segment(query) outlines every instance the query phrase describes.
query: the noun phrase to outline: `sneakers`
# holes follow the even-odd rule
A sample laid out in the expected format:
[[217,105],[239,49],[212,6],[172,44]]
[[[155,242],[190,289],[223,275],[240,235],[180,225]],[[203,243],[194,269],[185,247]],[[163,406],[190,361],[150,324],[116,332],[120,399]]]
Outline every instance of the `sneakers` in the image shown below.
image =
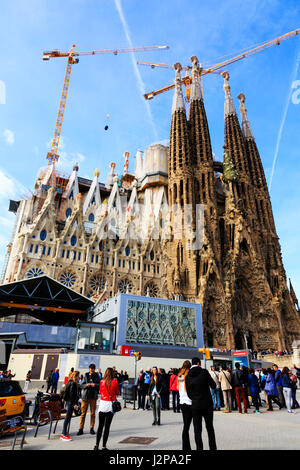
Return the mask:
[[68,435],[61,435],[60,438],[61,440],[66,441],[71,441],[72,440],[70,436]]
[[294,413],[294,410],[288,410],[288,413]]

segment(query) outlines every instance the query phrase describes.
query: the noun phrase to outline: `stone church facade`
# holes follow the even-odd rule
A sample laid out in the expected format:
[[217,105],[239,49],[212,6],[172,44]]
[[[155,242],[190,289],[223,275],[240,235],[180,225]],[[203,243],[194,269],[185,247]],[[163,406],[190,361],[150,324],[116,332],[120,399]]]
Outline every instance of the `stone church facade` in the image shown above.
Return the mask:
[[[254,350],[290,350],[292,342],[300,338],[299,314],[288,287],[262,163],[247,116],[244,94],[239,94],[241,123],[237,115],[231,94],[228,72],[224,74],[225,107],[224,162],[217,162],[213,158],[209,129],[205,110],[197,58],[193,56],[192,83],[189,112],[187,113],[181,87],[181,64],[176,64],[175,90],[172,111],[169,146],[154,143],[143,152],[137,150],[134,173],[128,172],[129,154],[125,153],[125,162],[122,175],[115,174],[116,165],[112,162],[106,184],[99,183],[99,171],[95,170],[94,179],[90,180],[78,176],[79,167],[75,165],[70,178],[60,177],[51,166],[40,171],[31,197],[17,202],[15,227],[7,251],[7,258],[2,282],[6,283],[46,274],[82,294],[100,301],[119,292],[172,299],[179,299],[202,304],[204,341],[207,346],[230,349],[248,347]],[[199,229],[197,208],[201,209],[202,225]]]

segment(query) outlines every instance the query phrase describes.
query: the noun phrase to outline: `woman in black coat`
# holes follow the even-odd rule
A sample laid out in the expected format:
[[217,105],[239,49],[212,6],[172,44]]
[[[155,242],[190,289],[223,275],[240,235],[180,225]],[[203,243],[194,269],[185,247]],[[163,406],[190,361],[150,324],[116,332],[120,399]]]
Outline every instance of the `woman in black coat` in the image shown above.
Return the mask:
[[160,372],[162,382],[161,397],[161,410],[168,410],[170,409],[169,404],[169,399],[170,393],[169,389],[170,385],[170,375],[165,372],[165,369],[159,369],[159,374]]
[[62,397],[65,403],[66,411],[67,409],[66,415],[63,426],[63,430],[61,436],[60,435],[61,440],[68,441],[72,440],[68,434],[68,429],[74,409],[78,411],[79,387],[78,381],[79,379],[79,371],[72,372],[72,374],[67,384],[66,384],[64,392],[62,393]]

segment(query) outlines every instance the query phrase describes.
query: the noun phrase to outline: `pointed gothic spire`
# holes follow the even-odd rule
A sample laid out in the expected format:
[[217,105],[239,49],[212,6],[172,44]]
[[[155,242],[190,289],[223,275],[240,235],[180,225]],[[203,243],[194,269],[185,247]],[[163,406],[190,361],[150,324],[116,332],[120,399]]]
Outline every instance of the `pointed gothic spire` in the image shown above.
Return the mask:
[[236,112],[231,94],[231,91],[229,83],[229,80],[230,74],[226,71],[222,73],[224,80],[225,101],[224,106],[224,113],[225,119],[228,115],[232,114],[236,114]]
[[174,66],[175,71],[176,69],[175,84],[175,91],[173,100],[172,113],[172,114],[176,111],[184,111],[185,113],[185,107],[182,89],[181,82],[181,75],[180,73],[182,69],[182,67],[180,63],[176,63]]
[[71,198],[76,199],[79,193],[78,175],[77,174],[79,169],[78,164],[77,162],[73,167],[73,171],[71,175],[68,183],[66,187],[65,191],[63,195],[64,198]]
[[201,83],[201,76],[198,59],[196,56],[192,56],[190,60],[191,60],[193,66],[192,67],[192,79],[191,94],[190,101],[197,100],[203,100],[203,97]]
[[83,206],[83,214],[84,216],[89,206],[94,203],[98,206],[101,204],[101,198],[100,193],[99,184],[98,180],[100,173],[98,169],[97,168],[94,172],[94,178],[92,183],[90,187]]
[[236,97],[239,99],[240,103],[240,108],[242,127],[242,132],[244,137],[246,138],[250,138],[254,139],[248,118],[247,113],[247,111],[245,105],[245,96],[242,92]]

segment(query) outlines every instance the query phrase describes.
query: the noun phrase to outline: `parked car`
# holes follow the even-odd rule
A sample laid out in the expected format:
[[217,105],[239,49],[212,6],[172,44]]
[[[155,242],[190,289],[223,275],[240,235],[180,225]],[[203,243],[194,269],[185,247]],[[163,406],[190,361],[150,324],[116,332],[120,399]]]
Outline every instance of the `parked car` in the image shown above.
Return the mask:
[[0,382],[0,427],[2,431],[6,430],[9,431],[9,429],[14,427],[17,425],[19,420],[21,425],[21,420],[16,417],[24,418],[25,404],[26,400],[25,395],[18,381],[12,380],[2,379]]

